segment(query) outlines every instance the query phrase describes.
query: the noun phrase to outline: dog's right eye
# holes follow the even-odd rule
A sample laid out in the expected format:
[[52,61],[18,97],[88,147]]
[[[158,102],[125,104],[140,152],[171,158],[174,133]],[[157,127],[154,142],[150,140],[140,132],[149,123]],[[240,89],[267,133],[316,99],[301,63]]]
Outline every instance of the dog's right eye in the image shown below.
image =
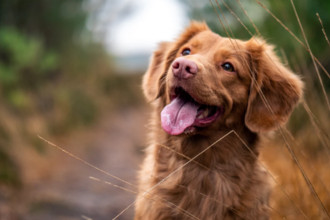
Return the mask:
[[228,62],[227,62],[223,64],[222,65],[223,69],[226,71],[231,72],[235,72],[235,70],[232,64]]
[[191,50],[187,48],[183,50],[181,54],[184,56],[189,55],[191,52]]

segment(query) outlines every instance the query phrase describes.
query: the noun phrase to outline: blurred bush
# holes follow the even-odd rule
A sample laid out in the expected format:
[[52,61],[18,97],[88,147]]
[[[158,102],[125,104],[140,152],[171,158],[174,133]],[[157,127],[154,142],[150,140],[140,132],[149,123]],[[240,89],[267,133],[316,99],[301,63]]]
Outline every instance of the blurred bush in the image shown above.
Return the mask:
[[13,28],[4,27],[0,29],[0,77],[1,93],[9,104],[10,104],[17,109],[24,111],[29,105],[29,97],[25,94],[26,90],[36,91],[42,84],[58,67],[58,57],[56,53],[49,51],[47,51],[42,42],[26,35]]
[[119,108],[140,103],[140,96],[136,94],[140,81],[140,76],[125,75],[113,71],[112,58],[104,48],[87,27],[87,22],[91,13],[86,8],[87,1],[83,0],[68,0],[64,1],[44,0],[27,1],[23,0],[1,0],[0,5],[0,123],[4,125],[0,130],[0,138],[5,137],[0,143],[0,184],[15,185],[19,184],[19,167],[10,153],[17,144],[35,147],[38,152],[44,152],[43,147],[36,140],[36,135],[67,135],[73,130],[80,127],[85,127],[95,122],[103,112],[109,113]]

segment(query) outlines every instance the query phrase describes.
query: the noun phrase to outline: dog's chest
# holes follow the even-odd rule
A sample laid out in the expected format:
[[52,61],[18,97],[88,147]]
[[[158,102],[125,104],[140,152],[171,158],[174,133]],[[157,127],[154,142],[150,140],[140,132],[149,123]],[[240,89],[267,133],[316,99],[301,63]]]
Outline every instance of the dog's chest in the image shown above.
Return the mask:
[[[166,186],[161,189],[162,194],[166,200],[176,205],[176,210],[179,217],[185,214],[179,210],[185,210],[194,215],[198,216],[199,218],[203,216],[209,216],[210,212],[214,214],[218,218],[224,219],[223,218],[230,215],[232,211],[240,199],[241,195],[241,186],[239,185],[240,181],[234,177],[228,176],[219,169],[206,169],[194,165],[183,168],[182,171],[171,177],[165,182]],[[198,209],[194,209],[191,207],[199,207]]]

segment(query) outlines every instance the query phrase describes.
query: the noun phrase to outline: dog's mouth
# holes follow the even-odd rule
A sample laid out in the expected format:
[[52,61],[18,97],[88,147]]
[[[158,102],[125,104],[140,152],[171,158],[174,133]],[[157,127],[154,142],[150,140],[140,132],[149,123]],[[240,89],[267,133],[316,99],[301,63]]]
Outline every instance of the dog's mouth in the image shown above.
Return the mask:
[[172,135],[178,135],[184,133],[189,133],[195,130],[196,127],[204,127],[214,122],[223,111],[223,107],[212,106],[201,104],[196,101],[184,90],[180,87],[176,87],[171,97],[171,103],[165,106],[161,113],[161,123],[164,130],[168,133]]

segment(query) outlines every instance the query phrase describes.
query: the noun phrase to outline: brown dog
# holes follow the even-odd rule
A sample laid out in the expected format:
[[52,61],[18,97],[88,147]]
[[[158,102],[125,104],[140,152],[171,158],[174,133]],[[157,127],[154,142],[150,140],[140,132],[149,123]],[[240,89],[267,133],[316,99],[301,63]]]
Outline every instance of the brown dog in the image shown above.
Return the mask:
[[285,123],[302,94],[302,81],[281,63],[270,46],[260,39],[252,39],[248,41],[236,40],[222,37],[210,31],[206,24],[193,22],[175,42],[160,44],[158,50],[154,52],[149,68],[143,79],[143,87],[146,98],[153,106],[153,115],[151,119],[150,144],[146,151],[146,157],[140,175],[139,193],[136,204],[135,220],[188,219],[266,219],[270,216],[268,202],[270,191],[267,172],[258,164],[258,145],[260,133],[272,130]]

